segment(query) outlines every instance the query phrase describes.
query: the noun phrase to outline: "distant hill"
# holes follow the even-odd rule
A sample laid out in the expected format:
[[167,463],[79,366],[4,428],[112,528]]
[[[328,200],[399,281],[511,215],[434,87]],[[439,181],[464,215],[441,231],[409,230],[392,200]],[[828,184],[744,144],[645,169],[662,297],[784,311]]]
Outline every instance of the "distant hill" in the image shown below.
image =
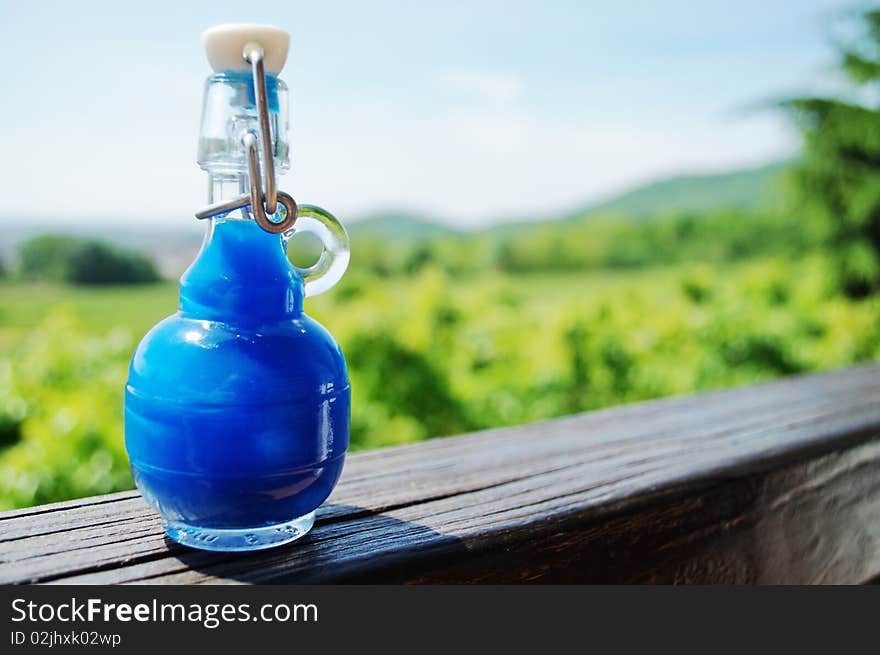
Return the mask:
[[611,213],[642,217],[653,217],[658,215],[689,211],[698,212],[721,208],[754,209],[773,201],[777,192],[776,186],[781,173],[789,166],[790,162],[778,162],[757,168],[718,174],[677,176],[656,181],[636,188],[589,207],[577,213],[578,217],[595,213]]
[[[527,223],[545,225],[589,219],[594,216],[606,213],[648,218],[684,211],[702,212],[720,208],[752,209],[775,200],[775,181],[790,162],[780,162],[760,167],[720,174],[676,176],[652,182],[562,216],[541,216]],[[12,258],[17,244],[34,234],[49,233],[70,233],[82,236],[94,236],[126,247],[138,249],[152,256],[166,275],[176,277],[193,258],[201,243],[205,227],[195,221],[182,221],[178,227],[163,223],[161,227],[142,222],[136,225],[105,226],[74,221],[62,227],[0,216],[0,261]],[[420,215],[398,211],[377,213],[346,224],[355,242],[362,237],[373,237],[386,240],[407,243],[460,234],[464,231]],[[511,224],[490,227],[487,232],[494,234],[506,231]]]
[[361,236],[369,236],[399,241],[417,241],[459,233],[457,229],[435,221],[411,214],[396,212],[375,214],[347,224],[347,228],[354,238]]

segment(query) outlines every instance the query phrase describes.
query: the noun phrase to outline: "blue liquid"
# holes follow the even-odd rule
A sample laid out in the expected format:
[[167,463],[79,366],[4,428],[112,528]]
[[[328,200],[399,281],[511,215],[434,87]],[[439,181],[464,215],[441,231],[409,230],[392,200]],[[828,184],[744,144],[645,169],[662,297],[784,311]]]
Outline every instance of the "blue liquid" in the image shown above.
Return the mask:
[[164,519],[169,535],[186,544],[213,550],[248,550],[268,547],[294,539],[309,529],[313,511],[327,498],[340,475],[349,439],[350,391],[344,357],[329,332],[302,312],[303,282],[287,260],[281,236],[268,234],[252,221],[217,221],[200,255],[180,281],[180,311],[157,324],[141,341],[132,359],[125,399],[126,446],[139,490]]

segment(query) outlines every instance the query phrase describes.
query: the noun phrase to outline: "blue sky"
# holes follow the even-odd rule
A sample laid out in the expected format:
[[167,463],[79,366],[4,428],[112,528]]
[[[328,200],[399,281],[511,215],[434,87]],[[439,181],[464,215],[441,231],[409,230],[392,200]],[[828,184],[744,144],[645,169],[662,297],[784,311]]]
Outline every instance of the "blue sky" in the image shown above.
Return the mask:
[[58,222],[70,220],[183,222],[205,201],[205,176],[194,163],[202,82],[210,71],[201,49],[200,31],[219,22],[271,22],[292,32],[291,53],[282,75],[292,89],[293,167],[279,185],[300,201],[326,206],[346,220],[389,208],[418,211],[467,226],[517,217],[544,216],[591,202],[640,182],[676,173],[725,170],[773,160],[795,152],[799,140],[778,114],[759,108],[773,98],[834,87],[834,58],[828,24],[852,3],[813,0],[618,2],[569,1],[497,2],[279,2],[28,2],[0,0],[0,40],[8,54],[0,116],[4,131],[0,139],[0,222],[35,217]]

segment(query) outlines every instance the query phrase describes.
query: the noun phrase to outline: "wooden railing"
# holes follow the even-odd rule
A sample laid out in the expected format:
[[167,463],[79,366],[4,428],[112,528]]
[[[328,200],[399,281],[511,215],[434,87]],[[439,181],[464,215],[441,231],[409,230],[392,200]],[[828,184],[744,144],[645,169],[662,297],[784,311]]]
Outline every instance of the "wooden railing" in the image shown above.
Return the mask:
[[880,366],[870,365],[732,390],[625,406],[524,426],[495,430],[351,455],[341,481],[310,534],[288,547],[243,556],[187,550],[164,539],[158,519],[134,491],[0,513],[0,581],[13,583],[436,582],[860,583],[880,574]]

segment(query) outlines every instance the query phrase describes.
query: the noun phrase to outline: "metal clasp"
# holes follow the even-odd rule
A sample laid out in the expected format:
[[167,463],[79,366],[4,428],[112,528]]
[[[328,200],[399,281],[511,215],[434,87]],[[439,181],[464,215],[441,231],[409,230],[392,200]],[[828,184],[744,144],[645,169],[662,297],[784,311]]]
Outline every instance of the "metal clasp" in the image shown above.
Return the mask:
[[[297,215],[297,204],[289,194],[277,190],[275,181],[274,160],[263,58],[264,54],[263,48],[258,43],[247,43],[241,56],[251,65],[259,125],[259,135],[250,130],[241,137],[248,157],[248,169],[250,180],[250,193],[221,203],[215,203],[195,213],[196,219],[206,219],[250,206],[256,222],[266,231],[272,233],[280,233],[289,230],[295,222]],[[284,214],[277,223],[268,217],[277,213],[279,201],[284,209]],[[262,169],[265,175],[261,176],[260,157],[257,142],[258,137],[263,147]],[[265,189],[260,188],[261,177],[265,180]]]

